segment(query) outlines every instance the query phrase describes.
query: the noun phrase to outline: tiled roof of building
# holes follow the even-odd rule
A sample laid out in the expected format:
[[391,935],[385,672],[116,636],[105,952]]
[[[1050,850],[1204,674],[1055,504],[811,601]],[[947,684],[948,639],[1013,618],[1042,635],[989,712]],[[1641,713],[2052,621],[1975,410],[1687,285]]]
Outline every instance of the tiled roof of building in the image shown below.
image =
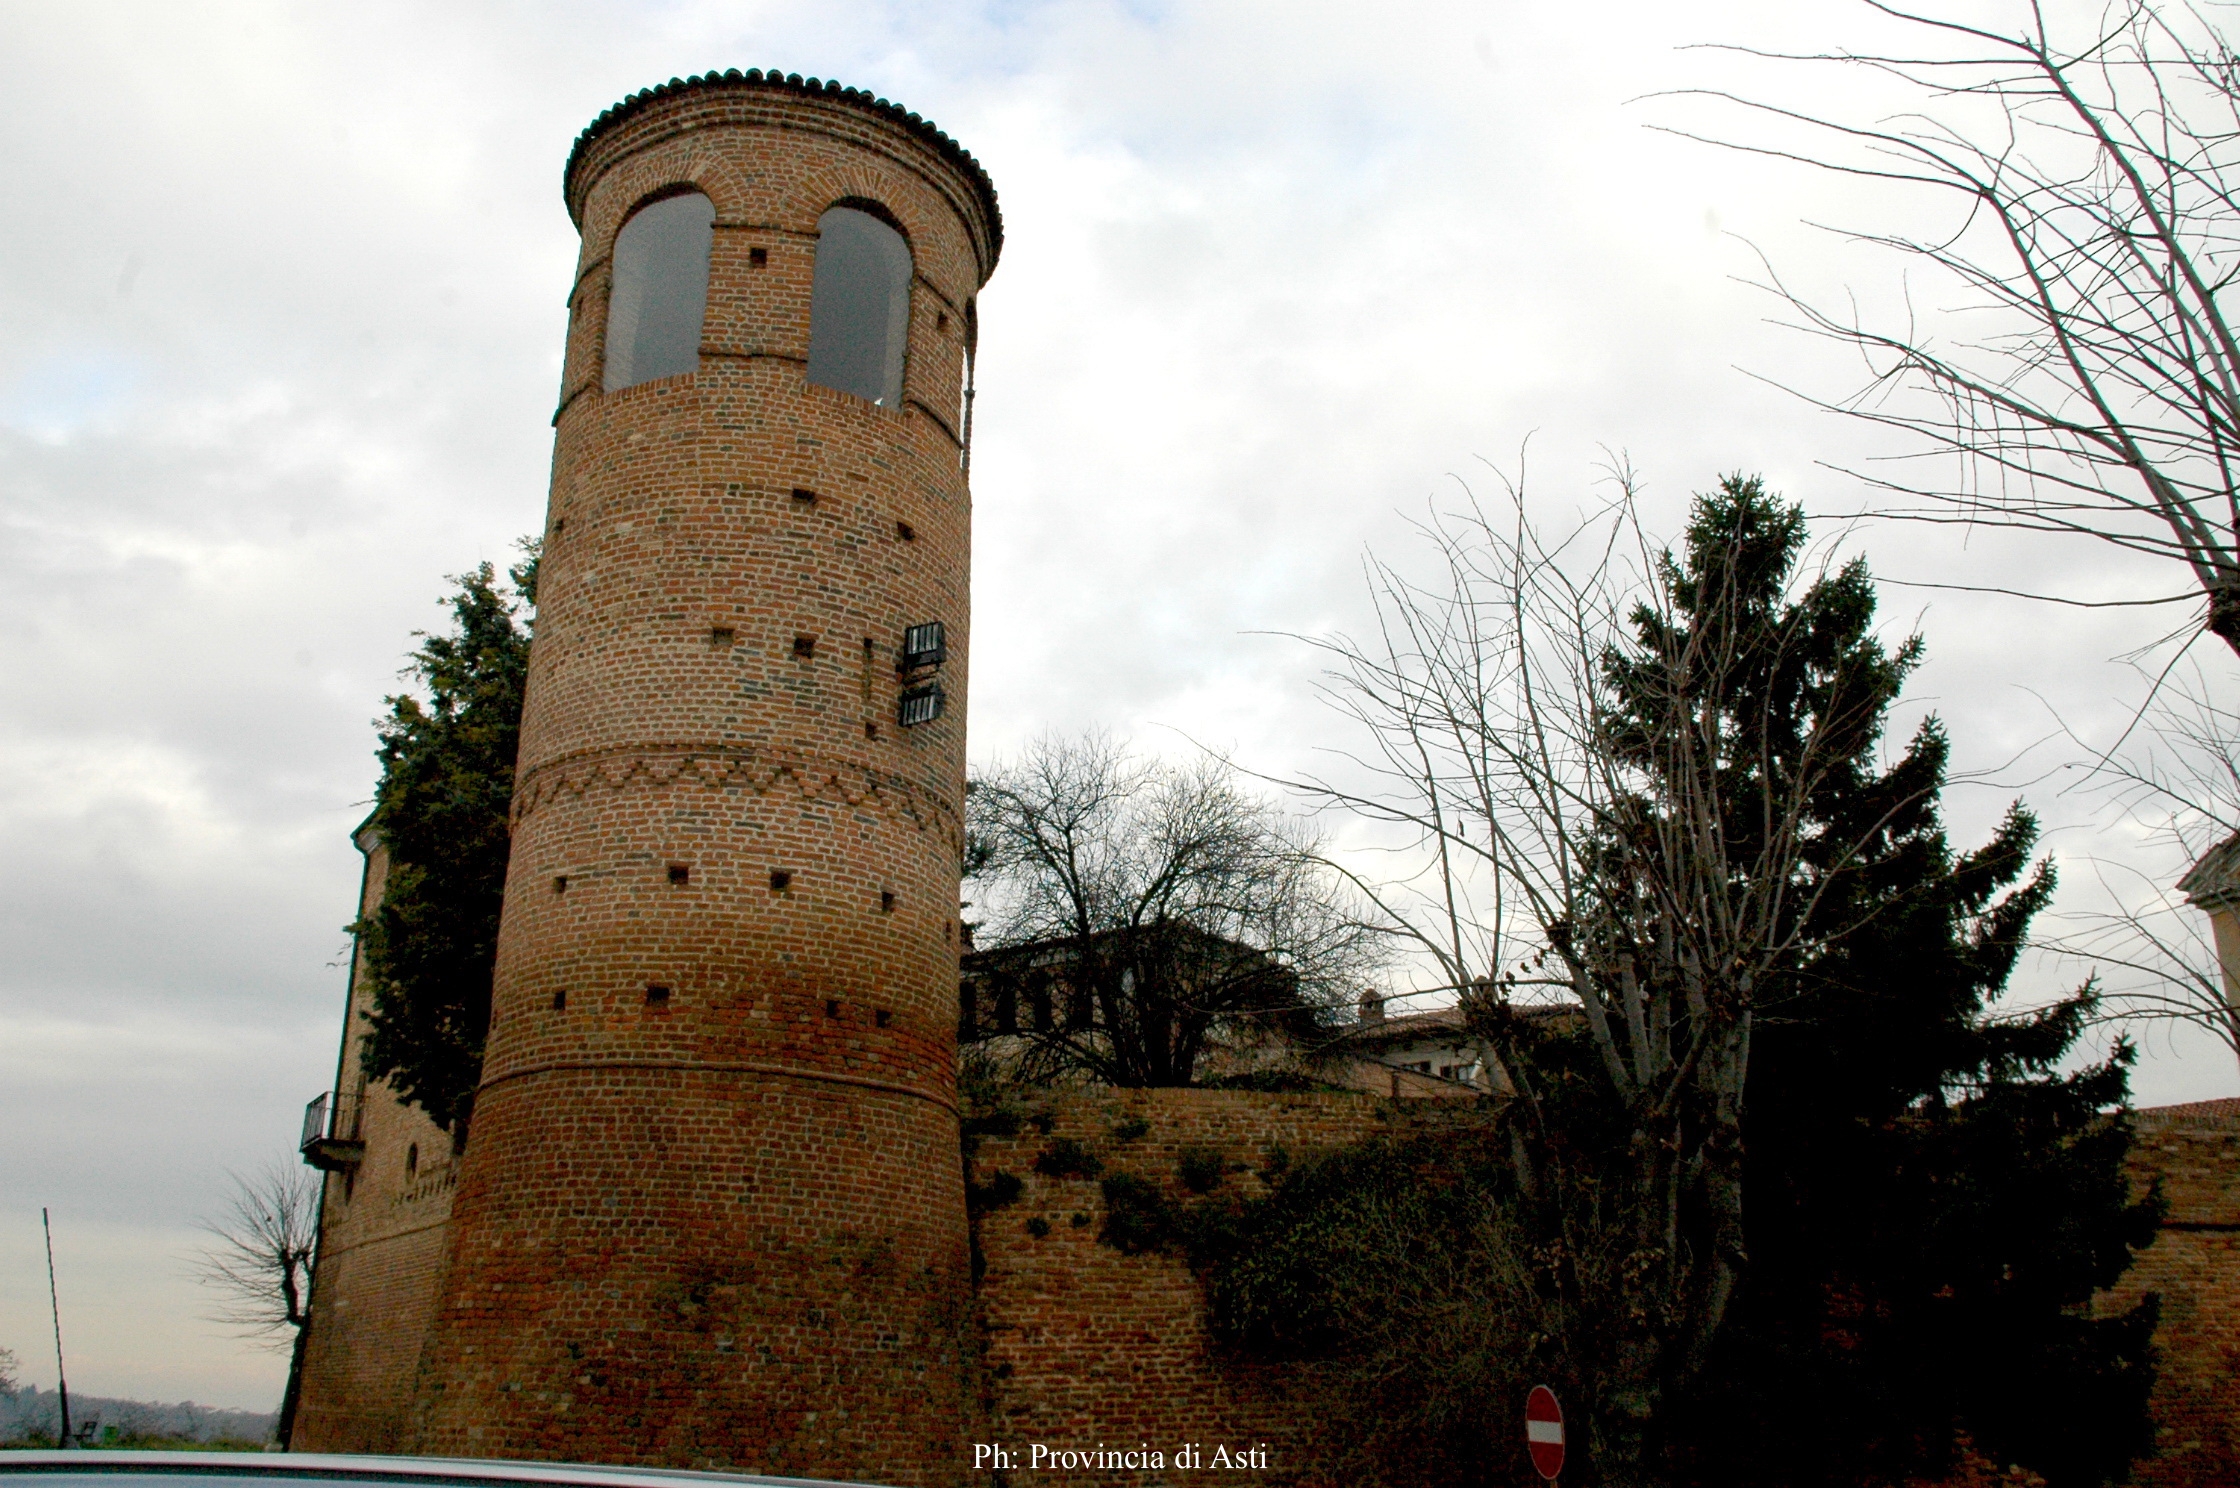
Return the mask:
[[632,94],[601,113],[576,139],[563,174],[564,194],[588,145],[604,131],[660,99],[691,88],[761,87],[842,102],[898,125],[919,137],[961,168],[974,187],[989,218],[992,235],[989,269],[1000,254],[1003,233],[1001,213],[992,180],[973,155],[928,119],[873,94],[832,81],[756,68],[743,71],[735,68],[678,78]]
[[1363,1019],[1354,1024],[1346,1036],[1346,1042],[1409,1042],[1446,1034],[1461,1035],[1466,1031],[1466,1020],[1460,1007],[1447,1007],[1418,1012]]

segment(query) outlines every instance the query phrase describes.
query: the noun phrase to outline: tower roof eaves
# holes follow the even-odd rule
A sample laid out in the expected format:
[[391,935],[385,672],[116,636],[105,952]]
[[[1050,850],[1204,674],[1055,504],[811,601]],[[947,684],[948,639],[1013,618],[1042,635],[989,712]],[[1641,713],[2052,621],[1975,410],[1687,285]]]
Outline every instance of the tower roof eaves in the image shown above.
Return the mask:
[[563,193],[573,217],[576,205],[571,186],[575,172],[593,141],[602,133],[659,100],[692,88],[738,86],[773,88],[803,96],[840,101],[882,118],[919,138],[958,167],[971,184],[988,218],[992,238],[987,269],[991,271],[1002,247],[1003,227],[996,191],[986,170],[971,153],[927,118],[864,90],[843,86],[837,82],[771,70],[734,68],[677,78],[630,95],[599,114],[576,138],[563,173]]

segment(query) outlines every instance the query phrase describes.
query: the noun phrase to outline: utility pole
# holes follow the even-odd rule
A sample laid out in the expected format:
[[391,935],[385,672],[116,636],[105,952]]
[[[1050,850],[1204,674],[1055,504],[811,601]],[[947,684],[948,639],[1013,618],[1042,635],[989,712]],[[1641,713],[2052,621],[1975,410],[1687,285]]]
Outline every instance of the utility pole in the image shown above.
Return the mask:
[[51,1225],[47,1208],[42,1206],[42,1219],[50,1284],[50,1304],[52,1309],[57,1356],[58,1395],[60,1412],[57,1449],[67,1449],[70,1441],[70,1419],[62,1340],[59,1318],[59,1303],[52,1248]]

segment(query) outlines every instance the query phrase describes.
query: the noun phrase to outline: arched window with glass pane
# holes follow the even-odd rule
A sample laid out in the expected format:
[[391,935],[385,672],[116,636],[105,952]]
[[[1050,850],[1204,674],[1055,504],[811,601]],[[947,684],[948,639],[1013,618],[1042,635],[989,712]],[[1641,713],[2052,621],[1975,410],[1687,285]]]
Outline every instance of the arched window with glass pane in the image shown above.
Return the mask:
[[820,218],[812,301],[808,379],[812,383],[852,393],[886,408],[901,405],[913,259],[907,242],[897,230],[871,213],[847,206],[832,207]]
[[650,380],[695,372],[707,295],[714,208],[708,196],[693,192],[661,198],[638,209],[622,227],[615,241],[606,335],[604,387],[608,393]]

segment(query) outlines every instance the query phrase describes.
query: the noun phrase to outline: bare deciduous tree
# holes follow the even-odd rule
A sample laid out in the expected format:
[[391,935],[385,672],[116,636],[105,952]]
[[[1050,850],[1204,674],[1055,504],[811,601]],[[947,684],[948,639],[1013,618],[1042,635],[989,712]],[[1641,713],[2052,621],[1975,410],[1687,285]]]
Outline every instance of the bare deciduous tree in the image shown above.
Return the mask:
[[978,934],[987,975],[1015,999],[1028,990],[1044,999],[1038,1016],[1015,1021],[1027,1052],[1021,1073],[1032,1079],[1073,1074],[1117,1086],[1187,1086],[1216,1042],[1233,1035],[1277,1031],[1310,1048],[1330,1009],[1349,1003],[1376,962],[1376,935],[1362,924],[1309,838],[1272,806],[1240,789],[1231,771],[1210,760],[1181,765],[1135,758],[1107,734],[1045,738],[974,780],[968,798],[974,885],[985,917]]
[[192,1274],[220,1296],[210,1317],[269,1347],[289,1350],[290,1366],[276,1428],[276,1439],[284,1449],[291,1439],[311,1321],[310,1284],[322,1191],[320,1176],[308,1168],[276,1162],[250,1175],[230,1174],[232,1187],[221,1213],[200,1223],[213,1242],[191,1258]]
[[1462,1002],[1513,1092],[1504,1138],[1526,1213],[1538,1212],[1544,1330],[1574,1393],[1604,1482],[1648,1482],[1659,1411],[1702,1368],[1744,1267],[1741,1114],[1755,1020],[1796,970],[1819,896],[1882,822],[1824,819],[1818,809],[1871,751],[1916,648],[1887,653],[1861,629],[1873,606],[1863,567],[1821,574],[1801,598],[1787,592],[1803,535],[1801,516],[1737,477],[1699,505],[1684,564],[1642,538],[1628,488],[1607,511],[1553,537],[1534,527],[1516,490],[1501,521],[1473,501],[1422,526],[1443,571],[1429,584],[1371,560],[1380,631],[1369,643],[1329,639],[1327,695],[1373,742],[1343,773],[1286,782],[1323,803],[1397,830],[1423,866],[1412,878],[1353,881]]
[[2156,677],[2150,699],[2120,750],[2098,761],[2095,780],[2109,786],[2118,805],[2184,862],[2200,864],[2210,882],[2194,894],[2121,867],[2102,868],[2113,911],[2071,913],[2069,932],[2045,942],[2046,948],[2090,965],[2101,986],[2100,1018],[2105,1022],[2177,1022],[2207,1031],[2240,1058],[2240,1008],[2229,989],[2240,979],[2240,946],[2220,945],[2205,914],[2234,907],[2232,881],[2240,869],[2231,844],[2240,841],[2240,712],[2218,698],[2218,687],[2195,666]]
[[1956,475],[1919,484],[1866,474],[1861,480],[1915,504],[1883,508],[1881,516],[2081,535],[2185,564],[2206,604],[2205,628],[2240,652],[2240,340],[2224,303],[2240,253],[2240,59],[2219,31],[2189,6],[2118,0],[2080,40],[2065,40],[2035,0],[2016,29],[1992,29],[1866,0],[1869,10],[1916,28],[1921,54],[1734,52],[1868,72],[1909,92],[1919,108],[1862,124],[1702,89],[1802,138],[1741,141],[1671,130],[1753,153],[1796,160],[1858,179],[1918,186],[1950,196],[1956,209],[1942,233],[1920,237],[1846,229],[1852,239],[1893,249],[1960,298],[1940,324],[1960,329],[1955,340],[1913,323],[1878,327],[1807,302],[1771,273],[1770,286],[1806,328],[1863,354],[1871,379],[1849,397],[1807,399],[1917,437],[1930,455],[1958,457]]

